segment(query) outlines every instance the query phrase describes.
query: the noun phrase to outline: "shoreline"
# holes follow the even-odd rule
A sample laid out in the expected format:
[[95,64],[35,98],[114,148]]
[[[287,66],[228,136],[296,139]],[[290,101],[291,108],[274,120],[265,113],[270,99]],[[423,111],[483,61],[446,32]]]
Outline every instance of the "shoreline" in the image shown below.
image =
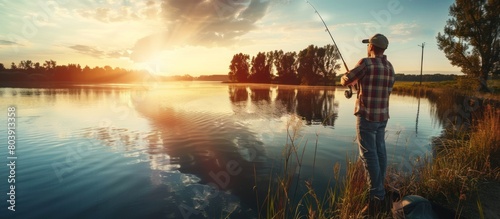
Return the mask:
[[[453,209],[457,214],[466,218],[500,218],[500,202],[498,198],[500,194],[500,148],[498,144],[498,132],[500,105],[500,94],[488,94],[456,89],[449,85],[437,87],[427,85],[421,86],[415,86],[402,83],[394,87],[395,92],[434,99],[435,104],[443,104],[449,107],[447,111],[436,110],[436,114],[444,116],[444,120],[449,117],[450,112],[463,119],[458,123],[451,122],[445,126],[442,134],[433,141],[434,154],[431,163],[427,163],[410,176],[402,176],[401,182],[411,184],[409,177],[418,180],[410,186],[404,185],[402,189],[411,193],[420,191],[439,200],[433,200],[439,204]],[[452,96],[463,96],[463,102],[451,102]],[[449,181],[441,179],[444,175],[455,179]],[[440,171],[456,172],[451,175],[444,174]],[[484,138],[492,138],[492,141],[480,141]],[[466,156],[479,156],[478,160]],[[483,154],[482,150],[489,150]],[[460,168],[467,168],[466,170]]]

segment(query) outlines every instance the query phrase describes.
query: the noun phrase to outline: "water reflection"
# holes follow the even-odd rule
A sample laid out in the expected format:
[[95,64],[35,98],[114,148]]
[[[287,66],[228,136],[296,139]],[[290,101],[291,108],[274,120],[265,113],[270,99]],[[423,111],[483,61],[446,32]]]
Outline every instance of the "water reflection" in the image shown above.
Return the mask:
[[300,89],[297,93],[296,99],[297,105],[296,111],[298,115],[304,117],[308,124],[321,124],[330,126],[334,126],[335,119],[338,117],[337,109],[339,104],[334,102],[335,95],[334,95],[333,91],[324,89],[319,91],[311,90],[304,90]]
[[[33,122],[27,117],[20,118],[21,125],[39,127],[32,129],[34,133],[40,132],[38,140],[34,134],[22,136],[33,144],[20,145],[25,155],[40,156],[36,151],[44,149],[52,154],[40,160],[40,165],[31,165],[32,160],[25,160],[27,165],[35,167],[50,166],[55,156],[65,158],[66,150],[56,145],[66,145],[70,148],[82,141],[93,140],[96,144],[89,153],[103,159],[92,159],[90,155],[81,161],[81,169],[75,171],[71,178],[77,187],[62,191],[51,190],[47,192],[67,196],[97,185],[102,186],[92,194],[100,194],[107,201],[118,194],[125,194],[144,210],[172,218],[183,218],[182,211],[178,206],[184,206],[184,213],[191,209],[198,213],[189,218],[218,218],[226,212],[233,212],[234,218],[251,218],[256,214],[248,212],[249,208],[256,209],[254,184],[267,183],[262,179],[269,179],[270,169],[278,167],[286,132],[286,119],[295,114],[302,118],[307,126],[302,128],[304,139],[319,133],[317,158],[313,158],[313,147],[308,147],[304,158],[307,164],[316,159],[315,181],[328,181],[334,161],[343,162],[346,154],[357,151],[353,138],[355,134],[352,112],[353,101],[345,100],[340,91],[336,97],[335,87],[302,87],[275,85],[231,85],[224,84],[177,86],[169,84],[151,90],[114,87],[80,87],[49,89],[28,89],[0,88],[0,107],[15,103],[24,116],[33,116]],[[421,96],[417,103],[415,98],[394,95],[391,100],[393,105],[387,143],[389,153],[396,154],[393,160],[400,163],[412,155],[416,149],[429,144],[429,138],[440,133],[440,127],[435,128],[428,122],[432,119],[439,124],[455,112],[453,106],[464,103],[445,96]],[[54,173],[36,170],[27,175],[53,182]],[[47,132],[58,132],[58,127],[73,138],[47,138]],[[403,148],[397,140],[396,132],[409,134]],[[84,210],[95,206],[91,199],[85,199]],[[306,165],[302,171],[304,176],[311,172],[311,165]],[[116,204],[116,209],[128,208],[127,202]],[[106,173],[106,185],[96,173]],[[45,139],[52,140],[41,148],[39,142]],[[129,190],[140,189],[131,197]],[[42,192],[36,197],[51,197]],[[62,208],[74,208],[63,203]],[[101,125],[103,117],[108,123]],[[256,190],[265,193],[265,188]],[[81,200],[79,196],[72,203]],[[331,129],[335,125],[342,128]],[[24,194],[33,192],[28,189]],[[256,178],[263,181],[255,182]],[[83,138],[79,135],[83,131]]]
[[491,104],[496,105],[496,102],[482,99],[472,96],[466,96],[454,90],[444,89],[439,91],[433,92],[428,91],[426,92],[420,92],[420,94],[428,99],[431,104],[431,111],[432,117],[438,121],[439,125],[443,126],[447,132],[455,130],[467,130],[470,128],[474,121],[480,121],[476,118],[483,114],[484,106],[487,104]]
[[229,88],[229,97],[231,102],[237,104],[235,103],[242,102],[246,102],[248,99],[248,94],[247,87],[245,86],[238,86],[230,85]]
[[[229,98],[232,102],[234,111],[237,113],[247,112],[252,107],[263,105],[272,107],[274,117],[280,117],[286,114],[296,114],[301,117],[306,121],[307,125],[318,124],[329,126],[333,126],[338,116],[338,102],[335,101],[335,88],[296,88],[292,86],[267,86],[263,85],[259,86],[233,85],[229,85]],[[251,102],[247,102],[249,95]],[[275,107],[277,103],[280,107]],[[258,110],[266,110],[261,108]]]
[[418,136],[418,123],[420,111],[421,100],[420,93],[417,96],[418,100],[417,109],[416,117],[415,128],[415,132]]
[[[255,134],[243,124],[226,115],[206,112],[193,113],[167,105],[158,104],[157,99],[163,97],[161,92],[157,95],[145,96],[142,101],[133,103],[135,108],[142,116],[151,121],[151,126],[157,132],[153,139],[148,141],[148,154],[153,155],[162,154],[168,158],[168,162],[151,164],[158,169],[179,171],[181,173],[191,174],[199,178],[198,182],[223,191],[229,191],[238,197],[247,205],[252,206],[256,204],[254,200],[255,195],[253,187],[260,176],[268,174],[267,157],[262,142],[256,138]],[[256,94],[255,96],[266,98],[262,94]],[[155,158],[150,160],[155,163]],[[246,98],[242,96],[237,98]]]

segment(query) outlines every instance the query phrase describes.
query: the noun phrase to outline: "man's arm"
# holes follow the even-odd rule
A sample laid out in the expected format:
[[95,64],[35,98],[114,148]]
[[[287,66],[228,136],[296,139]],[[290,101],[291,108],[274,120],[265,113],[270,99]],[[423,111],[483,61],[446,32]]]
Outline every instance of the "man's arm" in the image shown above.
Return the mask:
[[340,82],[342,86],[347,86],[355,84],[358,81],[354,81],[352,80],[348,77],[349,73],[348,71],[347,73],[343,74],[345,75],[341,77],[341,81]]
[[363,59],[361,59],[358,63],[355,68],[354,68],[350,71],[346,73],[341,77],[341,82],[340,80],[341,85],[346,86],[352,85],[356,84],[359,79],[363,76],[364,72],[365,65]]
[[391,80],[392,79],[390,83],[389,90],[389,94],[393,93],[392,92],[395,81],[395,72],[393,67],[391,63],[390,65],[390,69],[392,78],[391,76]]

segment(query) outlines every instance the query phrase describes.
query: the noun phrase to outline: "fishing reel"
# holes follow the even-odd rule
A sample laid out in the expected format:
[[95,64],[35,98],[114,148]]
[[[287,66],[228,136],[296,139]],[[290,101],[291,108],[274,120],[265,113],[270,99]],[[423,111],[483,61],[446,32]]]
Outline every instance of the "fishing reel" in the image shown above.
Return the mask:
[[344,94],[347,99],[350,99],[354,93],[353,92],[352,86],[348,86],[349,89],[347,90],[345,90]]

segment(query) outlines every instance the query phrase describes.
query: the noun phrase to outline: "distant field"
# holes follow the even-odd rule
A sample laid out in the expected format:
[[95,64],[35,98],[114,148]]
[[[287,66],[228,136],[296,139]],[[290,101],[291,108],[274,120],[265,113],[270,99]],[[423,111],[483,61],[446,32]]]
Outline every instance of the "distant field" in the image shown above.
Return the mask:
[[[454,81],[443,81],[439,82],[422,82],[422,86],[424,87],[431,88],[439,88],[448,87],[456,85],[456,82]],[[420,84],[420,82],[416,81],[396,81],[394,86],[403,87],[408,87],[419,86]]]
[[[478,87],[474,84],[474,81],[462,80],[458,80],[449,81],[431,82],[422,82],[422,88],[427,89],[433,90],[440,89],[451,89],[458,90],[465,93],[471,94],[475,96],[484,98],[500,100],[500,79],[489,80],[487,83],[489,88],[492,92],[491,94],[487,93],[480,93],[476,92]],[[421,82],[403,81],[396,81],[394,86],[394,90],[398,92],[411,93],[415,93],[418,89]]]
[[[450,81],[429,82],[422,82],[422,86],[428,88],[459,88],[460,84],[460,83],[467,84],[474,84],[474,82],[473,81],[457,80],[448,80]],[[395,86],[402,87],[408,87],[419,86],[421,82],[417,81],[396,81]],[[494,79],[492,80],[488,80],[488,86],[489,88],[494,90],[494,93],[499,93],[500,89],[500,79]]]

